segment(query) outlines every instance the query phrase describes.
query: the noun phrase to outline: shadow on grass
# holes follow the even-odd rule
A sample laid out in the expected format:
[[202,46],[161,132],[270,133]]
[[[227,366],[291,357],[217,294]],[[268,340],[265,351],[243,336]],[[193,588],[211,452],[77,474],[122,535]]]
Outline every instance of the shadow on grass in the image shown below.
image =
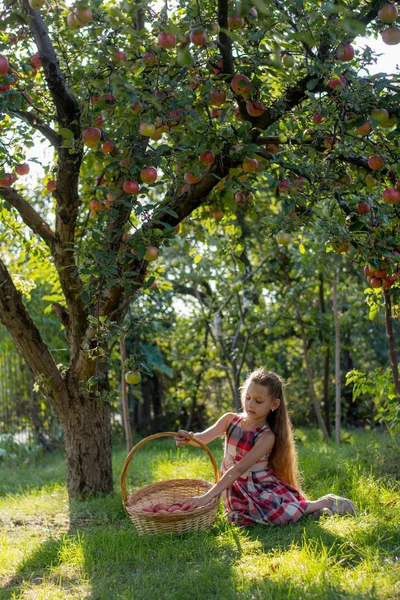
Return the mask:
[[[57,450],[34,459],[16,464],[10,462],[1,465],[0,493],[0,497],[17,494],[21,494],[36,489],[40,489],[47,486],[65,486],[66,470],[64,452]],[[16,477],[16,470],[18,474]]]
[[[69,598],[97,600],[154,600],[226,600],[271,599],[278,600],[311,598],[329,600],[362,600],[363,594],[347,592],[340,585],[325,581],[307,585],[307,589],[289,576],[278,581],[275,576],[274,557],[282,561],[296,545],[300,550],[305,546],[311,548],[314,556],[324,552],[332,552],[337,563],[349,562],[350,569],[363,560],[355,548],[351,556],[342,538],[327,531],[319,523],[302,521],[292,526],[276,527],[258,525],[251,529],[244,530],[228,524],[220,513],[216,525],[209,530],[190,535],[138,536],[134,527],[124,512],[118,496],[71,504],[71,518],[69,531],[58,537],[51,538],[44,542],[21,563],[16,574],[0,591],[0,600],[12,600],[24,597],[24,590],[34,591],[35,585],[43,595],[42,585],[56,586],[57,592]],[[249,577],[243,571],[242,562],[248,554],[248,546],[256,542],[268,565],[261,576]],[[67,571],[65,576],[61,570],[66,564],[73,565],[73,576]],[[373,593],[369,593],[368,600],[379,598]],[[384,537],[382,526],[380,533]]]

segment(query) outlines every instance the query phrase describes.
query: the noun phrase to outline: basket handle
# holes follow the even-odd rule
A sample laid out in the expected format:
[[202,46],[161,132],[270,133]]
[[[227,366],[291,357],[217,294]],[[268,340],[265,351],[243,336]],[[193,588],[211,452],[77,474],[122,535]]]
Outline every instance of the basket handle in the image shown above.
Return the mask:
[[[121,476],[121,489],[123,502],[126,503],[127,498],[126,483],[127,473],[130,461],[137,450],[145,444],[155,439],[165,437],[172,437],[179,438],[180,436],[174,432],[161,432],[148,436],[136,444],[131,450],[125,460]],[[198,444],[208,455],[211,461],[214,470],[215,482],[217,483],[219,479],[219,471],[214,457],[208,447],[193,435],[189,438]]]

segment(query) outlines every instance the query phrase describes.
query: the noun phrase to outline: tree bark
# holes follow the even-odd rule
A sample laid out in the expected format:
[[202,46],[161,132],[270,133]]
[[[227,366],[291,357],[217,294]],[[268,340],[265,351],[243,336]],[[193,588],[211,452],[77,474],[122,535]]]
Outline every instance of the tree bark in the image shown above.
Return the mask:
[[113,489],[111,455],[111,438],[110,407],[108,403],[101,401],[96,395],[80,394],[77,389],[75,394],[70,396],[69,405],[62,414],[61,423],[63,428],[67,470],[68,492],[70,497],[84,498],[94,494],[110,493]]

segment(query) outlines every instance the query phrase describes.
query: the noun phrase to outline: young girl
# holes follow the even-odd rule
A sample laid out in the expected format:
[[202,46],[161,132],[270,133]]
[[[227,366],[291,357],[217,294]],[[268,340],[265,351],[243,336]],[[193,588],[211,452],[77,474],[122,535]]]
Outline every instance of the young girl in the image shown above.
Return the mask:
[[[331,494],[322,497],[316,501],[308,501],[299,489],[296,476],[297,470],[297,458],[293,440],[291,424],[284,400],[283,383],[279,376],[259,368],[248,377],[242,389],[243,414],[226,413],[212,426],[195,436],[206,444],[226,433],[225,453],[221,469],[221,479],[205,495],[186,499],[182,507],[192,509],[205,505],[215,497],[222,494],[229,521],[241,526],[247,526],[257,523],[285,524],[295,522],[304,515],[308,515],[312,518],[318,518],[323,514],[355,514],[355,506],[351,501]],[[179,429],[176,444],[197,444],[190,439],[194,433]]]

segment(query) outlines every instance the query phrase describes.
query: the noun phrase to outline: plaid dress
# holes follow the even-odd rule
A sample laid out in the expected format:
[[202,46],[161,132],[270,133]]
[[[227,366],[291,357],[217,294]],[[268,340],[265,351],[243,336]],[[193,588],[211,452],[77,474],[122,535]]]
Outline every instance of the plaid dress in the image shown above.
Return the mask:
[[[265,523],[281,525],[295,522],[302,517],[309,503],[298,490],[274,476],[268,467],[268,455],[265,455],[229,487],[222,494],[229,521],[240,526],[248,526],[257,523]],[[269,426],[265,424],[252,431],[243,431],[241,423],[242,415],[235,415],[226,431],[225,454],[221,467],[222,474],[241,460],[247,452],[251,450],[260,435],[264,432],[270,430]]]

